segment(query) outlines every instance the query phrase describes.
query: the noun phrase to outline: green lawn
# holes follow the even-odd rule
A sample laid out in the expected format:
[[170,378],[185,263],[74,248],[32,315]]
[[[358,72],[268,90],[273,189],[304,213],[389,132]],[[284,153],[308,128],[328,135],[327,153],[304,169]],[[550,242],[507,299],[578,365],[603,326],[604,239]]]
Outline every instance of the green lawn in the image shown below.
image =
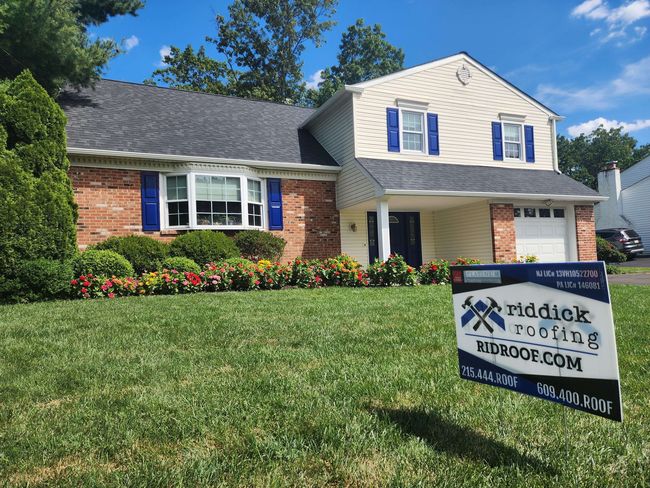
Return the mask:
[[409,289],[334,289],[186,295],[51,303],[0,307],[0,481],[6,484],[182,486],[211,485],[270,486],[509,486],[543,487],[557,484],[581,486],[650,486],[650,287],[615,286],[613,291],[626,422],[621,424],[566,409],[569,444],[566,456],[561,407],[541,400],[459,379],[449,287],[421,287]]

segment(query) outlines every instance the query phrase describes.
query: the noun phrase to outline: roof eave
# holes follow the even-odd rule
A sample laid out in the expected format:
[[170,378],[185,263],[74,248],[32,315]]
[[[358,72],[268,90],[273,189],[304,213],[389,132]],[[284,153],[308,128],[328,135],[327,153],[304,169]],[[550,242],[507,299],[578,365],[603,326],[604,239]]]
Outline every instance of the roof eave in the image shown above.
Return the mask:
[[333,106],[346,95],[349,93],[361,93],[363,90],[352,85],[346,85],[340,89],[333,95],[322,105],[318,108],[306,119],[302,123],[299,127],[301,129],[305,128],[310,122],[314,120]]
[[272,168],[294,170],[300,170],[329,173],[338,173],[343,169],[339,166],[333,166],[313,164],[283,162],[234,159],[201,156],[162,154],[109,150],[68,147],[67,152],[71,155],[108,157],[132,159],[164,161],[175,162],[187,162],[225,164],[236,164],[253,167],[262,168]]
[[483,197],[492,199],[497,198],[513,198],[533,200],[559,200],[582,201],[589,201],[593,202],[602,201],[606,201],[609,197],[598,195],[582,195],[540,194],[505,192],[500,193],[494,192],[468,192],[449,190],[422,190],[400,189],[383,189],[383,195],[399,195],[422,196],[448,196],[471,197]]

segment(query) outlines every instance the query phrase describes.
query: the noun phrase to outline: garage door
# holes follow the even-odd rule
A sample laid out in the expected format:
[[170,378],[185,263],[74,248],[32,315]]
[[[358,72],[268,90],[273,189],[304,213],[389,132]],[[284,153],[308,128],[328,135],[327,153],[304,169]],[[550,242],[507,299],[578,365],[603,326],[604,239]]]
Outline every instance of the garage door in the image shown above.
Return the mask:
[[533,207],[514,207],[517,256],[533,255],[538,257],[541,262],[561,262],[567,260],[567,227],[564,208]]

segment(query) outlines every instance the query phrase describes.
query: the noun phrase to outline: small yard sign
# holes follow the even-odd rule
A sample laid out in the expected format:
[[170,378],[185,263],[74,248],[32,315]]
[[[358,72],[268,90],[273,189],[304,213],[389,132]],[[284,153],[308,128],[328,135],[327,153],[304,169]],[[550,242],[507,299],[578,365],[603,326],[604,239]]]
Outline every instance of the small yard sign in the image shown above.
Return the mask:
[[622,421],[622,405],[613,319],[604,262],[578,262],[572,263],[455,266],[451,268],[453,300],[458,346],[460,374],[462,378],[535,396],[610,419]]

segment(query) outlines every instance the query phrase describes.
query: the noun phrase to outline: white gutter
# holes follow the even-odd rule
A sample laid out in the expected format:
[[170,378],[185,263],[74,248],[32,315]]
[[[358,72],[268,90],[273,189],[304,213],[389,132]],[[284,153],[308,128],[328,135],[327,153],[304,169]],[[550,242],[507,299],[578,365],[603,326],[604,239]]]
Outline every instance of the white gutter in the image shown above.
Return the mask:
[[180,162],[196,162],[230,164],[236,164],[260,168],[270,168],[300,170],[329,173],[337,173],[343,169],[339,166],[329,166],[313,164],[291,163],[267,161],[248,160],[232,159],[197,156],[178,155],[146,153],[110,150],[91,149],[68,147],[67,151],[69,155],[90,156],[99,156],[132,159]]
[[552,138],[551,145],[552,143],[552,148],[553,168],[556,173],[561,174],[559,167],[559,158],[557,146],[557,129],[556,125],[558,121],[564,120],[564,116],[552,116],[548,118],[552,123],[551,130]]
[[471,197],[498,198],[513,198],[533,200],[558,200],[581,201],[606,201],[609,197],[597,195],[592,196],[576,195],[535,194],[523,193],[508,193],[486,192],[471,192],[438,190],[413,190],[387,189],[383,191],[385,195],[399,195],[422,196],[448,196]]

